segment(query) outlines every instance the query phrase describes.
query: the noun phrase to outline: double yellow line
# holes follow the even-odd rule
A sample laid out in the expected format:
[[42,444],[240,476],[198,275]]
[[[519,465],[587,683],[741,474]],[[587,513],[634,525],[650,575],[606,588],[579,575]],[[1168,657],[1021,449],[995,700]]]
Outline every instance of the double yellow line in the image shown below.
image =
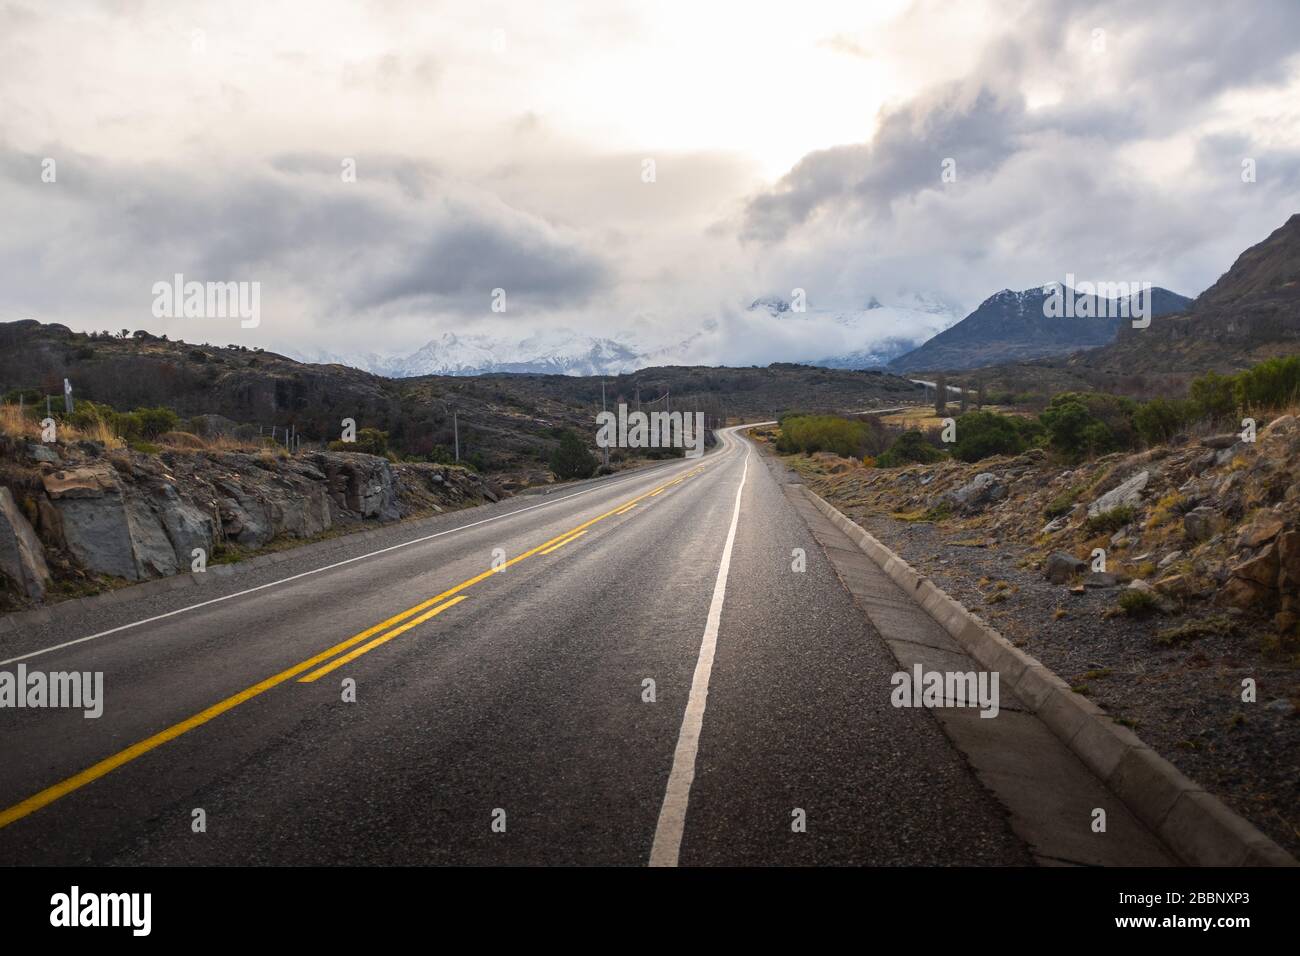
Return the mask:
[[0,829],[109,774],[113,771],[279,685],[309,671],[299,682],[310,683],[450,608],[466,598],[460,592],[535,554],[548,554],[584,534],[592,525],[613,515],[625,513],[641,501],[702,471],[703,465],[690,472],[619,505],[505,562],[470,578],[441,593],[243,690],[157,733],[126,748],[0,812]]

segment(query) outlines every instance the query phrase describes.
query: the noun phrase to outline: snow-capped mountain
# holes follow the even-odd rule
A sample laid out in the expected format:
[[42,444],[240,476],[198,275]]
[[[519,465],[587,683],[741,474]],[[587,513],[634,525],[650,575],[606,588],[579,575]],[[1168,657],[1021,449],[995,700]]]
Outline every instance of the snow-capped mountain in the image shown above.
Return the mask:
[[[776,318],[782,325],[793,325],[805,332],[811,354],[789,359],[832,368],[880,368],[895,358],[908,352],[958,321],[961,314],[955,306],[935,296],[910,295],[886,305],[874,296],[869,297],[864,308],[843,310],[809,308],[802,312],[794,310],[789,302],[779,297],[768,296],[755,300],[748,310]],[[842,344],[832,351],[818,344],[835,340]]]
[[368,353],[343,356],[323,351],[297,352],[292,356],[307,362],[345,364],[384,376],[398,378],[428,375],[473,375],[497,372],[584,375],[615,374],[652,364],[642,360],[638,351],[614,339],[588,335],[561,328],[532,335],[516,341],[485,334],[444,333],[410,354],[385,356]]
[[[598,335],[562,328],[549,329],[518,339],[486,333],[444,333],[410,354],[385,356],[369,353],[344,356],[322,351],[294,351],[292,357],[308,362],[345,364],[387,377],[412,377],[424,375],[474,375],[494,372],[583,375],[614,375],[660,365],[744,365],[775,362],[798,362],[837,368],[878,368],[956,322],[957,312],[940,300],[914,296],[887,306],[872,296],[862,310],[794,309],[787,300],[767,295],[724,316],[704,318],[690,331],[645,315],[633,327]],[[656,327],[670,330],[656,336]]]

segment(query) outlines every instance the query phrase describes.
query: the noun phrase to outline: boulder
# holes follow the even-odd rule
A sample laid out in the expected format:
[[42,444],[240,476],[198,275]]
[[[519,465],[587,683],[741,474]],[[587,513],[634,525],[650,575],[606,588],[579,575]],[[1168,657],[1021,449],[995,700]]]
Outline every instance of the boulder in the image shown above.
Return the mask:
[[1044,564],[1044,577],[1053,584],[1064,584],[1069,581],[1071,577],[1086,570],[1088,566],[1086,562],[1066,552],[1056,551],[1049,555]]
[[1278,586],[1285,592],[1292,593],[1300,591],[1300,531],[1293,530],[1282,533],[1276,541],[1279,564]]
[[1235,565],[1230,569],[1232,577],[1247,580],[1269,589],[1276,587],[1279,570],[1279,560],[1276,546],[1270,543],[1255,556]]
[[1243,609],[1253,609],[1268,601],[1272,594],[1271,589],[1248,579],[1232,577],[1219,593],[1217,600],[1220,604]]
[[1217,450],[1227,449],[1241,441],[1239,433],[1225,433],[1206,437],[1201,439],[1200,444],[1204,447]]
[[984,509],[989,504],[1005,496],[1006,489],[992,473],[985,472],[976,475],[971,481],[952,491],[940,496],[937,502],[949,504],[954,510],[963,513],[973,513]]
[[1150,471],[1144,470],[1126,480],[1118,486],[1097,499],[1088,506],[1088,517],[1094,517],[1123,506],[1135,506],[1141,503],[1141,494],[1150,479]]
[[1054,519],[1046,524],[1040,531],[1040,534],[1048,535],[1057,533],[1067,527],[1069,520],[1068,516],[1064,515]]
[[1284,526],[1284,519],[1276,513],[1267,513],[1258,517],[1248,526],[1239,532],[1236,544],[1237,548],[1256,548],[1274,539],[1282,530]]
[[19,592],[32,600],[42,601],[51,578],[40,541],[16,502],[9,488],[0,486],[0,570]]
[[1214,509],[1202,506],[1193,509],[1184,515],[1184,530],[1186,538],[1193,542],[1207,541],[1215,535],[1223,526],[1225,520]]
[[1183,550],[1176,550],[1171,552],[1159,561],[1156,568],[1163,571],[1177,562],[1184,556]]

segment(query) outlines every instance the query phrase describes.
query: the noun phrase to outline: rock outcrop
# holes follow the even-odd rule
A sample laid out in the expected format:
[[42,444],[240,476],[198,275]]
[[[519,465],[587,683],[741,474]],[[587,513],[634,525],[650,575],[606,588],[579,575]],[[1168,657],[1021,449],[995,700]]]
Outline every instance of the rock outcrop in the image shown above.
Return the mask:
[[0,572],[19,593],[34,601],[42,600],[52,577],[45,561],[41,544],[29,522],[22,513],[9,488],[0,487]]
[[477,474],[464,468],[423,463],[396,464],[378,456],[344,452],[311,452],[297,456],[269,453],[170,451],[155,455],[120,450],[107,453],[90,442],[75,446],[45,445],[19,452],[32,479],[16,492],[0,486],[0,570],[23,601],[40,602],[52,577],[51,568],[73,576],[106,576],[134,582],[190,570],[199,555],[206,562],[225,550],[255,551],[280,538],[310,539],[343,525],[394,521],[410,515],[431,513],[497,499],[497,492]]

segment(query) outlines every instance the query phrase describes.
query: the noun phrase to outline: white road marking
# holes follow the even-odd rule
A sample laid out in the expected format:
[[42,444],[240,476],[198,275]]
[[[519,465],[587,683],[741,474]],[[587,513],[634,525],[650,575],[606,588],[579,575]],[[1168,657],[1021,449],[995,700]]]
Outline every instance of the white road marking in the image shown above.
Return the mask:
[[751,453],[747,450],[740,484],[737,491],[731,523],[720,563],[698,658],[674,756],[673,763],[657,824],[649,862],[650,866],[677,866],[691,787],[693,782],[700,734],[703,720],[730,564]]
[[204,601],[168,612],[0,661],[0,666],[16,663],[168,618],[211,605],[247,595],[426,541],[540,508],[549,506],[645,476],[646,472],[624,477],[569,495],[501,514],[394,545],[230,594]]

